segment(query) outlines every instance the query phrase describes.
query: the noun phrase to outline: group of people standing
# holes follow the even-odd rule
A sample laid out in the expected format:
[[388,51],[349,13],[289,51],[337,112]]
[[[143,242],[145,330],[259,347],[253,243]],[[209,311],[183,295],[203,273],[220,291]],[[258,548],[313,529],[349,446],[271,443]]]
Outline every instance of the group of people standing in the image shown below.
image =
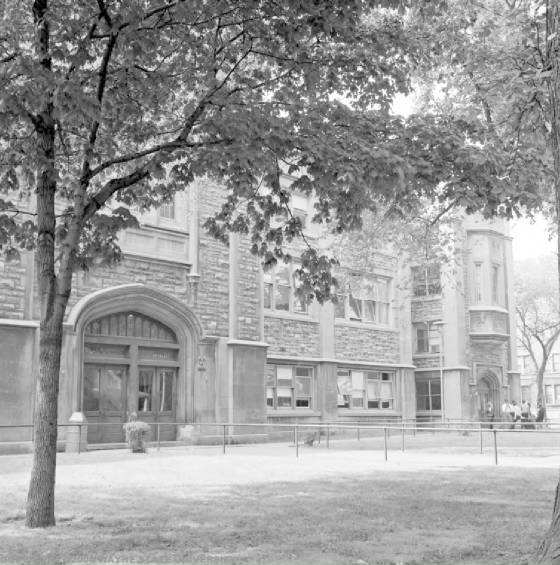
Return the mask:
[[[535,414],[531,407],[531,403],[524,400],[519,404],[514,400],[510,401],[506,399],[501,408],[502,421],[508,422],[510,430],[518,427],[521,429],[536,429],[536,424],[544,422],[545,408],[539,403],[537,407],[537,411]],[[496,421],[496,416],[493,403],[489,400],[486,407],[485,420],[492,422]]]

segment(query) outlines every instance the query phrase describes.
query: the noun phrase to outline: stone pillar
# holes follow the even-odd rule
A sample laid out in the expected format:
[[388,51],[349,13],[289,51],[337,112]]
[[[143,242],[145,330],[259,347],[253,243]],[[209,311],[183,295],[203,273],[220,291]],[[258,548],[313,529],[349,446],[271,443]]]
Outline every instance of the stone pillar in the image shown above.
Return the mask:
[[337,364],[333,362],[321,362],[318,366],[317,393],[317,410],[321,412],[321,419],[324,421],[332,421],[338,419],[337,374]]
[[[230,411],[232,415],[231,421],[241,423],[266,423],[265,383],[266,343],[241,340],[230,340],[228,344],[231,366],[231,381],[232,403]],[[229,433],[255,436],[263,434],[263,439],[266,432],[265,428],[237,426]]]
[[400,381],[399,385],[400,395],[399,401],[400,403],[400,409],[403,421],[410,421],[416,419],[416,398],[415,375],[413,367],[407,367],[405,368],[400,368],[397,372],[397,377]]
[[66,434],[65,451],[71,453],[87,452],[87,420],[83,412],[74,412],[69,419],[69,424],[76,424],[73,426],[68,426]]

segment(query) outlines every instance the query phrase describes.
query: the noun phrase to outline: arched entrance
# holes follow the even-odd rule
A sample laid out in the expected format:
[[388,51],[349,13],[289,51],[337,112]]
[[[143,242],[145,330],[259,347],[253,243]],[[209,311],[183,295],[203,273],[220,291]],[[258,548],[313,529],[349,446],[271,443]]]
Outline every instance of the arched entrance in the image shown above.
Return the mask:
[[177,392],[177,375],[179,367],[179,346],[175,333],[160,322],[137,312],[128,311],[111,314],[94,320],[85,326],[84,337],[83,401],[82,409],[88,421],[88,443],[102,443],[122,441],[122,423],[127,420],[131,413],[136,412],[140,420],[150,423],[160,423],[160,439],[174,439],[174,431],[169,424],[176,421]]
[[476,392],[477,402],[476,407],[478,420],[484,420],[486,417],[486,411],[488,402],[492,402],[494,409],[494,415],[498,416],[500,407],[499,396],[499,386],[497,377],[488,370],[477,382]]
[[97,291],[79,301],[73,309],[68,321],[73,327],[72,340],[74,345],[67,349],[72,352],[71,367],[72,373],[77,376],[73,396],[73,411],[84,412],[88,420],[88,443],[122,442],[124,438],[122,426],[132,412],[136,412],[140,420],[160,424],[160,439],[175,439],[175,427],[172,423],[192,420],[194,412],[194,373],[201,333],[200,325],[195,315],[182,303],[170,296],[139,284],[130,284]]

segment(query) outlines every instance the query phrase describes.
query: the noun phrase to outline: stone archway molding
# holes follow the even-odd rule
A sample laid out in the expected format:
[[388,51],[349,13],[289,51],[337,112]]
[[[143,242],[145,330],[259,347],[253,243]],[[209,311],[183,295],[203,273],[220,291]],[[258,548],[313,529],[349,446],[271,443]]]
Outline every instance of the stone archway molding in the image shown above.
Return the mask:
[[71,379],[72,412],[81,412],[82,398],[84,330],[88,323],[98,318],[115,313],[131,311],[140,313],[160,322],[173,330],[181,347],[179,358],[180,365],[178,379],[178,396],[177,417],[182,421],[191,421],[194,416],[194,383],[195,365],[203,332],[201,324],[194,312],[188,307],[172,296],[139,283],[132,283],[101,289],[91,293],[79,300],[72,309],[65,324],[67,340],[67,352],[66,367]]
[[74,305],[67,319],[66,326],[78,335],[90,321],[108,314],[130,310],[141,313],[163,322],[175,332],[178,338],[181,336],[186,337],[186,331],[198,342],[202,336],[202,327],[197,317],[189,308],[174,297],[139,283],[132,283],[98,290],[82,298]]

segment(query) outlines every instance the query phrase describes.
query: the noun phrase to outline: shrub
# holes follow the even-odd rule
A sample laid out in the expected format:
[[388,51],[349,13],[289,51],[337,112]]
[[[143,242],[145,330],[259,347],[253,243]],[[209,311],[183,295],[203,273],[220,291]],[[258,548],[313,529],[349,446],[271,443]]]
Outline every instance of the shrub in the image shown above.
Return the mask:
[[123,425],[123,428],[125,432],[125,439],[133,453],[146,453],[146,447],[147,437],[151,430],[150,426],[148,423],[141,421],[137,421],[131,418],[131,420]]

